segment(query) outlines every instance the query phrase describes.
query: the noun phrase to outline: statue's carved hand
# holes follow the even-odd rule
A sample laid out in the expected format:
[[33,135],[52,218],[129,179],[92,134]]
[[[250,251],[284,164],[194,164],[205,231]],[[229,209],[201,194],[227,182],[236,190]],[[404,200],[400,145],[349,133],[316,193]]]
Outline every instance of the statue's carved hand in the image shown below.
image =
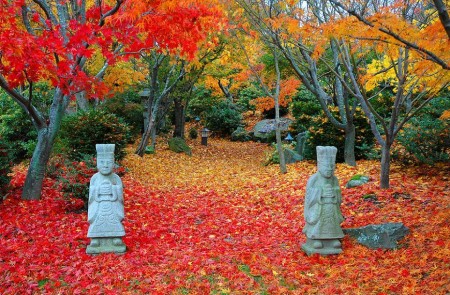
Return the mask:
[[323,196],[328,197],[333,197],[334,193],[333,195],[333,190],[331,186],[332,185],[325,185],[323,191]]
[[111,195],[112,193],[112,187],[110,182],[105,182],[101,184],[100,189],[100,194],[105,195]]

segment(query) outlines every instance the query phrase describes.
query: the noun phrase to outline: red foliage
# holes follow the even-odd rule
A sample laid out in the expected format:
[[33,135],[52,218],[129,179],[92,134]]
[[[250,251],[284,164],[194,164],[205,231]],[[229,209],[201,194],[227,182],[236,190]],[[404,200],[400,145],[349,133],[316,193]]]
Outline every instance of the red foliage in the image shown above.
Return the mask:
[[[67,95],[71,95],[85,89],[89,97],[103,97],[108,93],[108,89],[94,74],[90,75],[83,71],[84,59],[90,58],[97,47],[110,65],[127,55],[115,51],[120,43],[125,52],[139,52],[154,48],[180,53],[192,58],[197,50],[197,44],[205,39],[211,33],[220,29],[226,23],[216,0],[204,1],[191,0],[179,1],[168,0],[160,1],[116,1],[119,7],[116,11],[104,1],[88,3],[86,12],[81,6],[78,12],[63,18],[50,17],[52,7],[45,12],[42,8],[49,4],[38,5],[20,0],[8,1],[0,0],[0,75],[4,80],[2,87],[12,89],[27,83],[47,81]],[[25,21],[20,15],[27,16],[26,10],[32,14]],[[28,24],[28,29],[24,23]]]
[[[343,241],[344,253],[330,257],[306,256],[299,247],[306,239],[301,232],[303,225],[303,197],[307,179],[315,170],[314,164],[303,162],[289,166],[289,173],[282,175],[277,174],[278,167],[265,167],[261,165],[266,146],[253,143],[230,143],[211,139],[208,147],[194,145],[192,157],[175,154],[161,148],[156,155],[139,158],[132,156],[125,161],[131,171],[124,177],[126,214],[125,220],[127,253],[123,255],[107,254],[95,256],[86,255],[85,250],[88,243],[86,214],[66,213],[67,202],[59,192],[54,190],[51,179],[46,179],[42,201],[20,201],[20,190],[24,177],[23,171],[16,172],[12,183],[17,189],[0,206],[0,294],[58,293],[63,294],[129,294],[133,293],[162,294],[178,293],[203,294],[218,292],[238,294],[252,294],[266,292],[270,294],[355,294],[444,294],[449,292],[450,240],[450,219],[448,176],[437,169],[420,170],[416,168],[406,169],[393,165],[392,189],[380,191],[375,180],[361,188],[343,189],[344,228],[384,222],[402,222],[412,230],[398,250],[369,250],[347,237]],[[378,173],[375,162],[361,162],[357,168],[338,164],[337,173],[342,185],[355,173],[365,173],[376,179]],[[371,193],[377,194],[378,202],[365,201],[362,196]]]

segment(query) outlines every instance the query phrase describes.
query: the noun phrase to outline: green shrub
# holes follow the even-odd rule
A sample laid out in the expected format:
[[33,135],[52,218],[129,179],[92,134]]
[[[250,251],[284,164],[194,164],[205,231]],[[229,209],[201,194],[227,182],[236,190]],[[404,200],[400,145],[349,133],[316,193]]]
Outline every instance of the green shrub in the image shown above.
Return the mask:
[[189,138],[192,139],[196,139],[198,136],[198,132],[196,128],[192,127],[189,130]]
[[304,90],[300,90],[297,94],[292,104],[292,113],[295,119],[293,126],[294,130],[298,133],[308,130],[310,126],[311,122],[311,117],[321,116],[323,113],[322,109],[316,98],[308,91]]
[[249,85],[251,86],[241,89],[238,93],[238,98],[236,102],[236,104],[243,112],[248,111],[254,111],[256,108],[254,104],[250,104],[250,101],[259,97],[261,97],[265,96],[265,95],[264,91],[253,84]]
[[[329,145],[338,147],[337,161],[341,163],[344,159],[345,134],[344,130],[336,128],[328,119],[324,113],[321,107],[314,97],[305,94],[303,100],[294,101],[292,105],[292,112],[296,120],[293,125],[295,132],[299,133],[308,130],[308,137],[306,143],[304,156],[309,159],[316,159],[316,146],[325,146]],[[375,139],[365,116],[362,110],[358,108],[355,113],[354,118],[354,122],[356,130],[355,147],[355,155],[356,159],[368,158],[368,153],[373,147]],[[338,108],[336,107],[330,107],[330,111],[336,118],[340,118]]]
[[107,113],[102,110],[91,110],[77,113],[68,117],[64,118],[61,128],[60,138],[68,145],[68,157],[72,160],[80,160],[86,155],[96,156],[95,144],[110,143],[115,144],[115,156],[116,160],[121,160],[125,155],[125,147],[130,137],[129,128],[122,119],[113,114]]
[[[311,124],[308,130],[308,138],[306,144],[305,156],[312,159],[316,159],[316,146],[327,146],[329,145],[337,147],[338,151],[337,158],[337,162],[342,162],[344,158],[345,134],[344,130],[334,127],[324,114],[321,116],[316,116],[311,118]],[[356,130],[355,143],[355,159],[365,159],[368,147],[373,147],[375,140],[372,132],[365,116],[361,109],[358,108],[354,116],[354,122]],[[339,118],[338,112],[338,108],[333,108],[331,111],[334,116]]]
[[420,115],[411,119],[411,120],[399,133],[397,137],[398,142],[405,148],[399,151],[399,157],[405,160],[412,160],[418,162],[430,164],[437,162],[441,162],[450,161],[450,116],[448,115],[450,111],[450,101],[448,96],[434,98],[422,111]]
[[450,161],[450,119],[442,120],[437,118],[423,117],[421,118],[413,118],[409,124],[405,126],[398,136],[397,139],[407,151],[405,156],[422,163],[432,164],[436,162]]
[[186,118],[203,117],[205,113],[209,112],[212,108],[220,102],[220,98],[212,95],[211,90],[206,89],[204,86],[200,86],[195,92],[193,97],[190,101],[187,110]]
[[124,93],[119,94],[112,98],[106,99],[101,106],[101,108],[123,119],[126,124],[130,127],[130,131],[133,135],[137,135],[141,133],[143,128],[143,113],[144,109],[142,105],[140,96],[135,92],[129,91]]
[[227,101],[223,101],[217,105],[218,106],[213,107],[211,111],[206,114],[205,119],[207,128],[222,135],[229,135],[240,126],[242,126],[242,117],[240,113],[234,108],[232,104]]
[[10,160],[7,144],[2,140],[1,135],[0,138],[0,201],[2,200],[4,195],[7,193],[10,180],[10,176],[8,175],[11,171],[11,168],[12,164]]
[[[31,157],[37,142],[37,132],[30,118],[20,106],[15,102],[0,88],[0,135],[8,148],[10,153],[10,158],[15,164]],[[50,86],[45,83],[36,83],[33,88],[33,96],[32,103],[38,110],[44,114],[47,113],[52,101],[53,91]]]
[[14,109],[5,110],[0,116],[0,134],[3,138],[4,143],[10,151],[11,160],[15,163],[19,163],[23,160],[31,157],[37,142],[37,133],[35,128],[29,118],[22,109],[16,106]]

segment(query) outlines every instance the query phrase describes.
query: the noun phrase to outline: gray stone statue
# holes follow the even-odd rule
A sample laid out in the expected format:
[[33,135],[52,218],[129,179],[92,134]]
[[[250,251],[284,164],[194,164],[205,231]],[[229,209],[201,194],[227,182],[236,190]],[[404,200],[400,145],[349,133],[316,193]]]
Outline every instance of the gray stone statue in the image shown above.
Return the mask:
[[87,246],[86,253],[91,254],[110,252],[122,253],[126,251],[126,247],[121,238],[126,235],[122,223],[124,216],[123,191],[122,181],[119,176],[113,172],[114,162],[114,154],[115,144],[96,144],[97,155],[97,167],[99,172],[94,175],[90,180],[88,208],[88,221],[90,225],[88,231],[87,237],[91,238],[91,243]]
[[339,239],[343,238],[344,234],[340,226],[344,219],[341,213],[340,206],[342,199],[341,191],[339,185],[338,180],[334,174],[337,148],[330,146],[316,146],[317,158],[318,172],[311,176],[307,182],[304,209],[304,215],[306,224],[303,230],[308,240],[302,245],[302,249],[309,255],[316,253],[323,255],[338,254],[342,252],[341,243]]

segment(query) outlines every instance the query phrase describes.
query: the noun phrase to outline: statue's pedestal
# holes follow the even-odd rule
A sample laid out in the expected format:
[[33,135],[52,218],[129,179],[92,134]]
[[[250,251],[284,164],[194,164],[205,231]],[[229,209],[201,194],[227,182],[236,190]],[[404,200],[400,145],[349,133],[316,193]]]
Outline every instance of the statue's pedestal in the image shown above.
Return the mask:
[[92,238],[91,240],[91,244],[87,246],[86,253],[89,254],[112,253],[125,253],[126,251],[126,247],[124,243],[122,241],[121,237],[109,237],[105,238]]
[[339,254],[342,253],[341,242],[337,239],[316,239],[318,240],[306,238],[308,239],[307,240],[301,247],[304,252],[309,256],[314,254],[327,255]]

